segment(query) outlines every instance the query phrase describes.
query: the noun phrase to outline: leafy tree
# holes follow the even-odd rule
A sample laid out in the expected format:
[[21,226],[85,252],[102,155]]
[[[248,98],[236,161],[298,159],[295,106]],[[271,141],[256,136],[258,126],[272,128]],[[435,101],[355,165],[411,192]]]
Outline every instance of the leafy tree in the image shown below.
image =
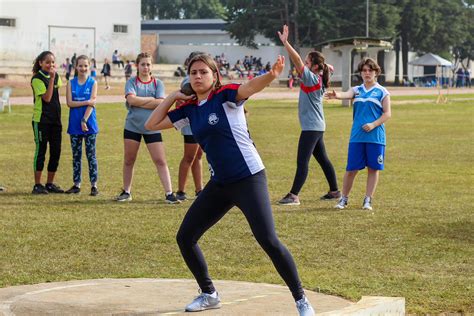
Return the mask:
[[183,19],[224,18],[225,8],[219,0],[141,0],[141,9],[142,19]]

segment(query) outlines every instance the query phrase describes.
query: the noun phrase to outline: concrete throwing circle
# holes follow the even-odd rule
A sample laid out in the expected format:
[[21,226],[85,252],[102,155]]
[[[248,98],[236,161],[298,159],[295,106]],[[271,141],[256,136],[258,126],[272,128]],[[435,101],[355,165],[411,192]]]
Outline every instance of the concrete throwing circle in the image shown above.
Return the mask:
[[[18,286],[0,289],[0,312],[7,316],[16,315],[43,315],[47,314],[64,315],[102,315],[106,314],[111,315],[183,315],[185,306],[197,295],[197,285],[194,280],[174,279],[98,279],[38,284],[34,285]],[[202,312],[202,315],[296,315],[297,313],[293,299],[287,287],[267,284],[231,281],[213,281],[221,297],[222,303],[221,309]],[[318,313],[338,310],[354,304],[341,298],[317,293],[310,291],[305,292]]]

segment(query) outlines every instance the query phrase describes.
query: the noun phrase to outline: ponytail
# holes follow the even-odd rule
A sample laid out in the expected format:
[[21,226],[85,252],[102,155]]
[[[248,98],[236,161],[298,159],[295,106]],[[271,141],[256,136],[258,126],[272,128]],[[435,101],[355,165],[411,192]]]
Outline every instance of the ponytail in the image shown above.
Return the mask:
[[329,81],[330,71],[328,66],[325,62],[323,65],[323,72],[322,77],[323,81],[323,85],[325,89],[329,88],[330,84]]
[[329,82],[330,72],[330,68],[325,62],[325,58],[323,54],[318,51],[311,51],[308,55],[311,61],[311,65],[314,66],[314,65],[318,65],[318,71],[323,73],[322,74],[322,78],[324,90],[325,89],[329,88],[330,84]]

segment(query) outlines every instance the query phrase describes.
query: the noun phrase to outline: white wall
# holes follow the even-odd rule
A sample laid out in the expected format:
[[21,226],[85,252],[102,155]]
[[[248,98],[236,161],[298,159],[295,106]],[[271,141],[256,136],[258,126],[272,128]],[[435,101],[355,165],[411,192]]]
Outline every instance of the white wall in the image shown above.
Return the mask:
[[[0,26],[0,63],[4,64],[13,61],[31,62],[41,51],[54,48],[57,60],[61,62],[74,50],[78,54],[95,54],[95,58],[101,62],[105,57],[111,58],[112,53],[116,49],[123,55],[135,56],[140,51],[140,9],[140,0],[104,0],[98,1],[84,0],[0,0],[0,18],[16,18],[16,27],[10,27]],[[128,33],[113,33],[113,24],[128,25]],[[96,40],[91,40],[92,35]],[[53,46],[50,41],[54,41]]]

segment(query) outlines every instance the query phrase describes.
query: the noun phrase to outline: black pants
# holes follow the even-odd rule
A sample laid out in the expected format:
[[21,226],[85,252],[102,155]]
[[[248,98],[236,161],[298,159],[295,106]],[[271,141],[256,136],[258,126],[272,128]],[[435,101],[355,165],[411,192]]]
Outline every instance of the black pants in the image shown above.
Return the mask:
[[338,189],[336,176],[334,168],[327,155],[323,139],[324,132],[316,131],[302,131],[299,139],[297,159],[297,168],[292,188],[290,192],[296,195],[298,195],[306,180],[308,173],[308,168],[311,155],[313,155],[322,168],[329,185],[330,191],[337,191]]
[[50,156],[48,166],[47,168],[48,172],[56,172],[58,167],[61,152],[62,132],[62,126],[58,125],[47,124],[32,122],[35,143],[36,145],[34,159],[34,171],[43,171],[48,142],[49,144]]
[[240,208],[246,218],[257,241],[270,258],[278,272],[289,288],[295,300],[301,299],[304,294],[294,261],[290,253],[285,246],[281,243],[276,235],[270,202],[265,171],[261,172],[234,183],[228,184],[219,184],[211,180],[207,184],[192,205],[185,216],[177,234],[177,241],[183,257],[187,265],[193,274],[203,293],[211,293],[215,291],[212,281],[209,275],[206,262],[197,242],[204,233],[215,224],[234,206]]

